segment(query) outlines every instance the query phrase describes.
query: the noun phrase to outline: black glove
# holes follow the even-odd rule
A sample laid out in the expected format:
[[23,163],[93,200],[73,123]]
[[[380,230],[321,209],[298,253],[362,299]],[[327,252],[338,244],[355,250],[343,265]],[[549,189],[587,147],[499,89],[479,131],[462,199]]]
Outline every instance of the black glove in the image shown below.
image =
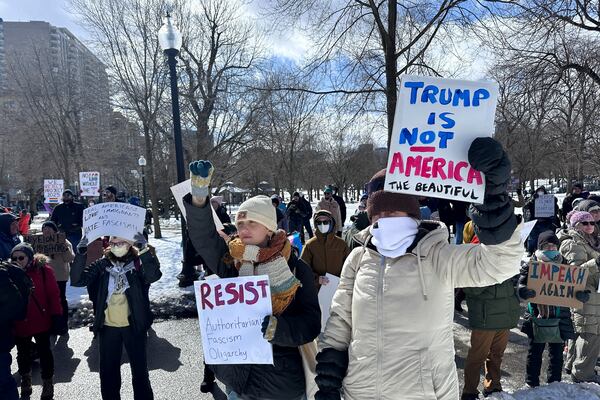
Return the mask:
[[600,268],[600,256],[595,259],[597,267]]
[[528,288],[526,287],[522,287],[518,289],[518,293],[519,297],[525,300],[532,298],[536,296],[536,291]]
[[533,199],[537,199],[539,196],[536,192],[533,196]]
[[316,370],[317,375],[315,379],[319,389],[315,396],[315,400],[341,400],[340,391],[344,377],[346,376],[348,364],[348,352],[336,350],[332,348],[327,348],[317,354],[316,359],[317,363]]
[[261,329],[263,336],[267,341],[271,341],[274,338],[277,326],[277,319],[275,316],[271,315],[269,316],[265,316],[265,317],[262,324]]
[[315,400],[341,400],[341,394],[340,390],[332,391],[326,391],[319,389],[315,395]]
[[481,243],[490,245],[503,243],[510,238],[518,224],[517,218],[514,214],[514,209],[507,190],[511,177],[511,165],[507,154],[500,143],[491,137],[482,137],[474,140],[470,146],[468,156],[469,162],[473,168],[485,174],[486,187],[483,204],[471,204],[469,212],[475,226],[475,231]]
[[585,290],[583,291],[577,291],[575,294],[576,299],[581,302],[584,303],[585,303],[590,300],[590,295],[591,291],[589,290]]
[[134,244],[137,248],[141,250],[145,248],[147,244],[147,240],[143,234],[139,232],[134,235]]

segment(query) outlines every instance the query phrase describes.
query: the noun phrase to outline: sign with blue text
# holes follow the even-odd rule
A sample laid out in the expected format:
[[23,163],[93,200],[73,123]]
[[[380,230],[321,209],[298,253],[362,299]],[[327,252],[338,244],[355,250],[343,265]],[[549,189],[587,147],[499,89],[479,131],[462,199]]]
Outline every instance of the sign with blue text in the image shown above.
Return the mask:
[[194,286],[201,333],[204,358],[205,364],[273,364],[273,355],[272,346],[263,336],[261,329],[264,318],[272,314],[271,296],[268,275],[218,279],[209,279],[194,282]]
[[468,161],[468,150],[473,140],[478,137],[492,136],[494,129],[494,119],[498,93],[498,84],[486,81],[482,82],[404,75],[400,82],[387,168],[385,190],[415,195],[448,199],[474,203],[483,203],[485,180],[482,173],[472,168]]

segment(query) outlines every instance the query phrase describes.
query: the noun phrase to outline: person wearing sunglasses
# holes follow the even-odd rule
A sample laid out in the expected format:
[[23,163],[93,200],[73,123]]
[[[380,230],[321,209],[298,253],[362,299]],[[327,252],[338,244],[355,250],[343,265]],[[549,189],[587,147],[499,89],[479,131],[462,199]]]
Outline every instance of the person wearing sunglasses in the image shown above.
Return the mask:
[[326,285],[329,283],[326,273],[339,277],[342,269],[343,264],[350,251],[344,240],[336,236],[334,230],[335,222],[330,212],[322,210],[315,213],[313,218],[316,231],[316,236],[308,240],[302,251],[301,258],[312,270],[315,276],[315,284],[318,291],[322,285]]
[[597,291],[599,285],[600,277],[598,270],[600,266],[600,241],[596,231],[596,227],[593,215],[589,212],[573,210],[567,216],[570,228],[560,232],[560,252],[568,264],[587,268],[589,273],[585,289],[590,290],[590,299],[579,309],[573,309],[573,317],[577,339],[569,342],[569,354],[566,361],[565,368],[571,371],[574,382],[591,382],[600,383],[600,378],[595,373],[595,367],[600,351],[600,295]]
[[[121,380],[120,365],[123,345],[127,351],[132,372],[134,400],[150,400],[154,399],[147,366],[147,333],[153,321],[153,317],[150,307],[148,293],[149,286],[161,278],[160,264],[154,252],[150,250],[142,233],[137,233],[134,241],[112,236],[109,240],[109,245],[105,250],[104,257],[94,262],[84,269],[77,282],[72,283],[73,286],[88,286],[90,293],[95,293],[93,330],[98,333],[99,341],[101,395],[103,400],[120,399]],[[88,240],[84,237],[78,246],[78,252],[82,252]],[[84,259],[76,257],[76,262]],[[82,265],[72,266],[79,269]]]
[[28,398],[32,392],[32,365],[33,361],[31,356],[34,349],[33,339],[40,358],[40,366],[43,385],[41,400],[52,400],[54,393],[53,379],[54,375],[54,359],[50,342],[50,336],[62,323],[62,309],[59,288],[53,270],[47,262],[46,256],[39,254],[34,254],[33,248],[28,243],[21,243],[13,248],[11,254],[11,261],[24,270],[33,283],[33,290],[30,296],[26,318],[22,321],[15,322],[15,341],[17,348],[17,361],[19,374],[21,378],[21,398]]

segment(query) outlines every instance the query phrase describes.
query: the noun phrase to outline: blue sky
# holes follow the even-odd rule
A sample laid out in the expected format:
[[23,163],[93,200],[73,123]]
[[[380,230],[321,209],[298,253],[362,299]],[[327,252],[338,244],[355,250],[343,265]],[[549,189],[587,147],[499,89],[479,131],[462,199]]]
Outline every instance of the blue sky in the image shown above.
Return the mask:
[[81,39],[86,39],[86,35],[84,30],[78,26],[67,10],[68,0],[0,0],[0,18],[9,21],[26,21],[35,20],[46,21],[55,26],[67,28],[78,37]]

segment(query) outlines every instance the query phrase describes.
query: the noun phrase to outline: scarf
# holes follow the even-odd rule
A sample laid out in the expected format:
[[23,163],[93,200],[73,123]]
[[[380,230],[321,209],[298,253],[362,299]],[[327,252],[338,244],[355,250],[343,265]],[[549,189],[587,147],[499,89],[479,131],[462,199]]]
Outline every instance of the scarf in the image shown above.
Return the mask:
[[134,263],[129,261],[128,265],[118,261],[113,263],[110,267],[106,267],[106,271],[109,273],[108,294],[106,301],[107,305],[113,294],[123,294],[130,286],[126,276],[127,273],[135,268]]
[[291,271],[287,262],[291,254],[291,245],[284,230],[278,230],[269,242],[267,247],[263,248],[253,245],[246,245],[238,238],[234,238],[229,243],[229,254],[234,260],[234,264],[240,276],[267,275],[269,279],[271,295],[273,315],[280,315],[289,305],[293,299],[297,290],[301,286],[300,282]]
[[388,217],[377,220],[377,228],[373,225],[369,228],[373,237],[372,242],[376,247],[378,252],[384,256],[394,258],[404,255],[409,247],[413,243],[418,232],[418,227],[419,223],[411,217]]

